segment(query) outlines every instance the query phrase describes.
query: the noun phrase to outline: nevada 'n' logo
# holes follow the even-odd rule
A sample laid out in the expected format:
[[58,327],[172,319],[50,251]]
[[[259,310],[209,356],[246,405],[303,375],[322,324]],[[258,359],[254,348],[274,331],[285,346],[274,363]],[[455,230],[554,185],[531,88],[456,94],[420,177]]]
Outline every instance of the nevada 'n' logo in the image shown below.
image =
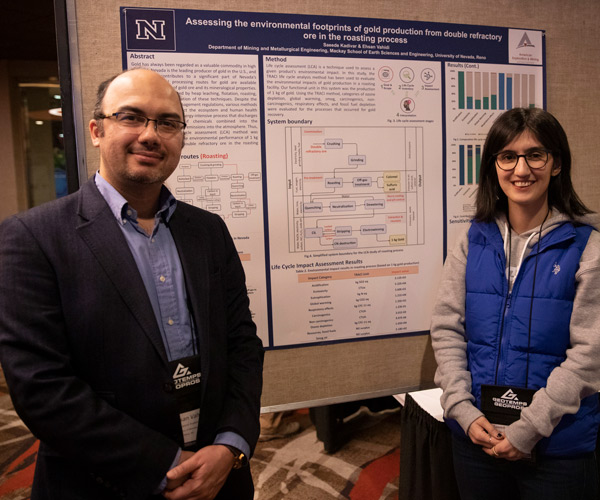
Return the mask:
[[143,19],[136,19],[135,21],[137,28],[136,39],[141,40],[147,40],[151,38],[155,40],[165,40],[166,38],[164,30],[165,26],[165,20],[156,20],[150,21]]
[[124,24],[124,30],[126,47],[126,51],[176,51],[175,20],[175,11],[171,9],[155,9],[133,8],[121,8]]

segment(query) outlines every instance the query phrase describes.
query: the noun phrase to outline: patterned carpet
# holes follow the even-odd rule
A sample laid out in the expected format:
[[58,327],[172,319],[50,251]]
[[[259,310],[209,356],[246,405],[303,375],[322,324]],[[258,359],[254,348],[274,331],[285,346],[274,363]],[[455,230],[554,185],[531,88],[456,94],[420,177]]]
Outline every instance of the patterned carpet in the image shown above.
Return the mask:
[[400,421],[400,411],[384,414],[371,415],[364,411],[356,417],[363,421],[362,428],[355,432],[352,439],[334,454],[328,454],[323,451],[323,443],[317,439],[315,430],[306,412],[297,412],[290,418],[300,421],[303,430],[293,437],[260,443],[252,460],[253,474],[257,492],[254,500],[320,500],[339,499],[362,500],[396,500],[398,496]]
[[[256,489],[255,500],[320,500],[339,499],[362,500],[396,500],[398,496],[400,417],[399,411],[372,415],[364,407],[356,417],[361,424],[351,440],[334,454],[324,453],[322,442],[318,440],[307,411],[298,411],[287,418],[299,421],[302,430],[292,437],[259,443],[251,463]],[[1,376],[0,385],[0,500],[29,500],[38,443],[18,418],[11,404],[4,381]]]
[[28,499],[30,494],[30,487],[32,482],[38,443],[18,417],[15,412],[9,397],[4,378],[0,372],[0,499],[19,500]]

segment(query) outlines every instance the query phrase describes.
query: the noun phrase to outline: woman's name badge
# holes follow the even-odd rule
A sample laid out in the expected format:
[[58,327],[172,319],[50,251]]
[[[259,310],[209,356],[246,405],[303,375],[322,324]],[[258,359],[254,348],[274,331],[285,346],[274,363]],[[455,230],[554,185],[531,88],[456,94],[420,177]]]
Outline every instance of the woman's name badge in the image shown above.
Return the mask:
[[[519,419],[522,410],[530,405],[536,390],[509,386],[485,385],[481,385],[481,410],[487,419],[499,432],[504,433],[505,427],[511,424]],[[535,454],[526,455],[524,460],[531,462],[535,462]]]
[[503,425],[509,425],[519,419],[521,414],[522,409],[528,407],[531,403],[536,390],[508,386],[486,385],[481,385],[481,410],[490,422]]
[[183,435],[184,447],[191,447],[196,444],[200,411],[201,389],[201,381],[200,356],[192,356],[170,362],[174,387]]

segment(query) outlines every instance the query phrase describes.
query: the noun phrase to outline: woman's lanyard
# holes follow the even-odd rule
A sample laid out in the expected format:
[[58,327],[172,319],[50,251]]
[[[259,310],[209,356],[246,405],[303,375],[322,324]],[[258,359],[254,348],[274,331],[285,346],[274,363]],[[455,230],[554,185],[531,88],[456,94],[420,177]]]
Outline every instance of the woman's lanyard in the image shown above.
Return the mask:
[[[528,341],[527,346],[526,369],[525,388],[527,388],[528,384],[530,354],[531,334],[532,317],[537,271],[538,259],[544,224],[546,221],[550,213],[550,208],[540,226],[539,234],[536,251],[534,269],[532,288],[531,294],[529,315],[528,328]],[[509,288],[511,288],[512,240],[512,227],[509,220],[508,222],[509,226],[509,244],[508,267]]]

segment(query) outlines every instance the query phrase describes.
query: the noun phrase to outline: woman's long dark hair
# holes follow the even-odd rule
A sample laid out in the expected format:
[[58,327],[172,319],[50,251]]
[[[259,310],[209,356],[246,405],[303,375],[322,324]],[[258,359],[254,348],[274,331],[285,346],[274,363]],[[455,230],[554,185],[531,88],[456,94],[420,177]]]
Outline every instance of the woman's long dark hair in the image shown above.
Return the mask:
[[561,125],[552,114],[540,108],[514,108],[500,115],[489,130],[482,153],[479,188],[477,194],[475,219],[484,222],[492,222],[500,214],[508,215],[508,201],[498,182],[494,153],[500,152],[503,148],[526,130],[530,131],[543,146],[551,152],[555,165],[561,169],[559,174],[551,178],[548,190],[548,203],[550,208],[555,208],[570,217],[580,216],[592,212],[583,203],[575,192],[570,178],[571,164],[571,153],[566,135]]

